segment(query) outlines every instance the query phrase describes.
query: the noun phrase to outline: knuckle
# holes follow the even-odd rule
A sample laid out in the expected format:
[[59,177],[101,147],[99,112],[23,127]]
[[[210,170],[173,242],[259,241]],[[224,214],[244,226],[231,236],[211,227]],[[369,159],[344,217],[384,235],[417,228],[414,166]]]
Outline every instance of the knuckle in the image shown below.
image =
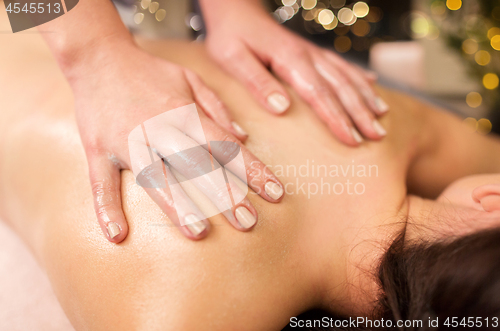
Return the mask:
[[247,77],[247,81],[251,86],[253,88],[257,91],[262,91],[271,89],[275,84],[275,83],[272,78],[271,78],[266,74],[268,73],[261,72],[257,72],[252,74]]
[[312,85],[308,94],[309,101],[316,102],[320,100],[323,100],[331,97],[331,94],[329,88],[323,85],[315,84],[317,85]]
[[104,152],[104,148],[101,141],[96,137],[86,138],[84,143],[85,147],[85,150],[87,154],[93,156],[101,154]]
[[230,46],[225,48],[221,51],[219,50],[214,52],[217,54],[216,59],[217,57],[220,61],[227,62],[232,62],[237,60],[238,59],[242,58],[246,50],[244,46],[239,43],[234,43]]

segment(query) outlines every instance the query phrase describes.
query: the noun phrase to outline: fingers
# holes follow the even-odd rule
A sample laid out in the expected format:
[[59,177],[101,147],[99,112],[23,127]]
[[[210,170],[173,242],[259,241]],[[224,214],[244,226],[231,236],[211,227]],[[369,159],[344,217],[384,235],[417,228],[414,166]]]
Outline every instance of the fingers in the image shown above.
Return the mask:
[[234,122],[229,112],[224,104],[214,92],[205,85],[198,75],[191,71],[184,69],[185,75],[191,87],[195,100],[202,108],[207,115],[219,125],[230,132],[242,141],[247,140],[248,134],[235,122]]
[[152,199],[187,238],[194,240],[202,239],[207,236],[210,229],[210,223],[196,205],[185,192],[174,175],[161,159],[156,161],[144,169],[137,177],[137,181]]
[[365,102],[374,113],[380,116],[385,114],[389,109],[388,105],[384,101],[375,91],[373,87],[370,83],[377,79],[376,75],[367,73],[362,69],[346,61],[329,51],[322,51],[323,55],[347,78],[354,85],[356,90],[359,91]]
[[89,172],[94,202],[94,206],[98,221],[105,236],[110,242],[119,243],[127,237],[128,231],[128,225],[122,210],[121,197],[121,182],[120,171],[110,159],[106,156],[102,155],[93,156],[89,154]]
[[[222,213],[230,223],[239,230],[247,230],[253,227],[257,221],[257,212],[246,197],[246,193],[229,179],[226,171],[209,152],[190,137],[186,136],[183,132],[173,127],[169,127],[149,135],[150,144],[154,149],[154,151],[174,169],[184,177],[183,185],[192,185],[211,201],[216,208],[217,213]],[[236,138],[232,138],[237,142],[240,143]],[[172,186],[170,179],[168,185]]]
[[273,69],[280,77],[291,85],[305,101],[309,103],[318,115],[327,125],[340,141],[351,146],[357,146],[363,141],[361,136],[354,126],[351,120],[347,115],[331,91],[328,82],[318,74],[312,62],[309,58],[300,57],[292,60],[293,66],[289,66],[283,63],[273,63]]
[[337,96],[344,108],[363,135],[373,140],[379,140],[387,134],[385,130],[375,117],[373,113],[366,105],[364,101],[358,92],[350,83],[350,81],[333,65],[321,57],[317,57],[315,60],[315,66],[317,71],[329,84],[332,90]]
[[276,203],[282,200],[284,193],[283,185],[273,173],[239,141],[226,132],[217,127],[217,125],[205,117],[201,117],[201,122],[206,135],[209,142],[210,152],[218,162],[228,169],[237,177],[244,181],[258,194],[267,201]]
[[238,44],[219,62],[230,73],[243,83],[246,87],[254,96],[263,107],[276,114],[282,114],[290,107],[290,99],[284,88],[254,55],[243,44]]

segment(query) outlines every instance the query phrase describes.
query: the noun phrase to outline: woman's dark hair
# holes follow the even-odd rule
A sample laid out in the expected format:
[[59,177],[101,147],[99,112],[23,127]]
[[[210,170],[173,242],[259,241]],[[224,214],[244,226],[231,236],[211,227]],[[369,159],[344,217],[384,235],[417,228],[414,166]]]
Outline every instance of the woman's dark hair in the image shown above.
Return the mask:
[[[379,306],[374,315],[395,322],[399,320],[423,320],[422,326],[394,327],[399,330],[437,330],[428,321],[438,319],[438,329],[448,328],[443,324],[448,320],[453,329],[476,329],[480,323],[482,329],[500,329],[500,264],[500,228],[475,233],[449,241],[437,242],[430,244],[406,244],[402,234],[394,241],[383,258],[379,270],[379,277],[382,293]],[[486,317],[489,322],[486,328]],[[498,322],[492,322],[492,318]]]
[[[384,326],[363,326],[363,328],[307,328],[309,330],[421,330],[500,329],[500,229],[492,229],[445,241],[429,243],[405,243],[404,233],[397,237],[384,255],[380,264],[378,275],[381,292],[378,304],[370,318],[372,321],[384,319]],[[406,325],[397,325],[397,321],[407,321]],[[437,319],[438,323],[429,323]]]

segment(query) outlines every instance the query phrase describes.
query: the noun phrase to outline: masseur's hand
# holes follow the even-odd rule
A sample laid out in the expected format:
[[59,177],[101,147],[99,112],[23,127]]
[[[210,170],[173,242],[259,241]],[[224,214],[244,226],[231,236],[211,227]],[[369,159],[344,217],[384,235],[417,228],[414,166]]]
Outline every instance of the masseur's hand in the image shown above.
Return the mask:
[[388,107],[377,95],[372,86],[375,78],[354,65],[347,62],[333,52],[320,48],[297,36],[275,22],[260,4],[260,0],[201,0],[208,32],[207,37],[208,50],[216,61],[245,85],[263,107],[276,114],[282,114],[290,107],[290,99],[282,84],[269,72],[268,67],[282,80],[292,86],[303,99],[308,102],[339,140],[349,145],[357,145],[363,141],[358,130],[367,138],[377,140],[385,136],[386,132],[375,118],[387,112]]
[[[39,28],[52,32],[43,34],[55,56],[73,91],[76,105],[76,117],[82,141],[87,157],[96,213],[101,227],[108,240],[117,243],[127,238],[128,226],[121,205],[120,169],[133,169],[139,183],[160,207],[189,239],[202,239],[209,231],[209,222],[180,186],[175,183],[174,170],[184,176],[193,178],[198,190],[208,196],[229,222],[237,229],[243,231],[251,229],[257,220],[257,213],[242,190],[237,187],[231,177],[225,182],[217,181],[214,176],[199,176],[204,174],[200,169],[207,170],[207,161],[216,169],[219,164],[227,164],[235,152],[242,151],[242,162],[248,171],[238,174],[257,193],[270,202],[279,202],[283,193],[282,185],[275,176],[239,142],[246,138],[246,133],[234,122],[218,97],[191,71],[150,55],[139,49],[122,23],[110,1],[94,0],[81,0],[77,6],[65,15]],[[167,123],[148,131],[149,141],[142,141],[130,133],[144,126],[148,120],[174,109],[195,103],[198,107],[190,116],[178,117]],[[235,205],[227,210],[221,195],[228,188],[233,194]],[[158,186],[151,182],[164,175],[168,177],[168,185]],[[150,162],[161,160],[152,164],[132,151],[149,151]],[[203,127],[201,136],[192,130],[195,121]],[[229,142],[211,150],[210,142]],[[198,147],[194,153],[177,153],[187,148]]]

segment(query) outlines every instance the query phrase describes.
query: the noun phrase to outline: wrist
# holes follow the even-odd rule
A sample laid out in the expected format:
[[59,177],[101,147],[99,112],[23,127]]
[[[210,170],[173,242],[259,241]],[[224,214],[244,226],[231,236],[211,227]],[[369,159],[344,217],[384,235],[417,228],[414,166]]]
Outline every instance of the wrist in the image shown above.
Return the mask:
[[68,81],[72,86],[85,77],[89,77],[92,73],[99,72],[104,68],[109,68],[114,62],[118,61],[119,57],[129,53],[137,48],[131,36],[129,34],[125,35],[111,35],[94,40],[88,43],[81,44],[78,48],[68,48],[57,53],[56,57],[60,67]]
[[225,0],[199,0],[205,21],[206,28],[209,31],[216,27],[221,22],[221,18],[230,19],[231,17],[238,18],[243,15],[248,16],[252,16],[256,14],[262,17],[267,17],[272,20],[270,16],[266,11],[262,3],[262,0],[233,0],[229,1]]

